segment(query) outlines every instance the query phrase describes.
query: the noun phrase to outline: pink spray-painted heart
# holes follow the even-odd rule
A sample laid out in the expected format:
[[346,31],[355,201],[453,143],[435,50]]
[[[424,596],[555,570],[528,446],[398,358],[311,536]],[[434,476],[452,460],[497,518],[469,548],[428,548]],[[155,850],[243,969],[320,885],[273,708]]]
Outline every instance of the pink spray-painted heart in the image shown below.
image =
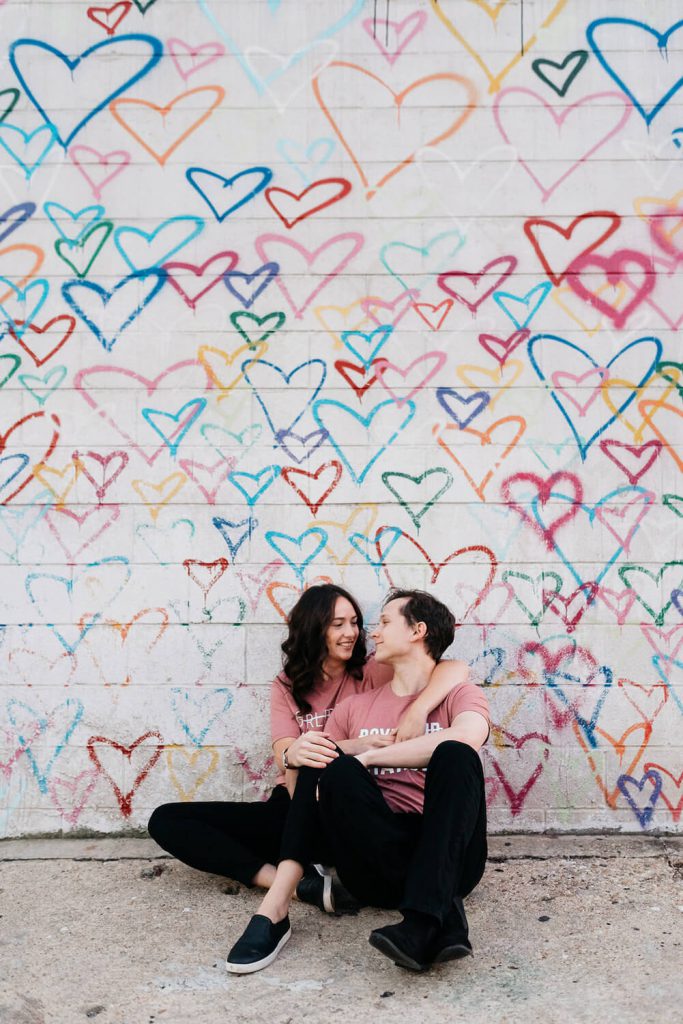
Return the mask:
[[99,501],[103,499],[107,491],[127,466],[129,459],[128,453],[122,450],[113,451],[105,455],[91,450],[86,452],[76,451],[72,454],[73,461],[77,463],[79,470],[92,486]]
[[[599,149],[620,132],[633,112],[633,107],[621,92],[603,92],[591,94],[556,113],[556,109],[539,94],[527,88],[511,87],[500,91],[494,101],[494,118],[499,131],[506,143],[514,145],[518,151],[518,161],[540,190],[544,203],[560,185]],[[581,155],[560,176],[545,182],[540,179],[539,159],[551,150],[556,160],[546,162],[553,174],[557,166],[565,167],[567,162],[562,153],[563,130],[570,124],[572,133],[577,131],[585,146]],[[540,118],[541,122],[527,137],[538,139],[543,147],[539,152],[524,154],[519,151],[519,144],[515,137],[520,128],[520,96],[523,96],[524,117],[522,121],[525,131]],[[605,118],[596,119],[585,114],[593,106],[604,106]],[[613,121],[608,131],[604,132],[604,122]],[[576,137],[572,134],[572,146]]]
[[[527,525],[540,535],[549,551],[553,549],[555,535],[560,528],[575,518],[581,507],[583,496],[583,486],[580,479],[574,474],[559,470],[545,479],[533,473],[519,473],[505,479],[501,484],[501,494],[503,501],[516,511]],[[544,525],[540,524],[531,511],[532,502],[545,507],[549,501],[557,484],[562,484],[568,493],[571,500],[566,511],[561,513]],[[533,494],[524,505],[512,498],[512,487],[528,486]]]
[[[197,304],[209,291],[222,282],[225,274],[234,269],[238,262],[239,258],[238,254],[231,250],[226,250],[209,257],[203,264],[199,265],[178,261],[171,261],[164,264],[164,268],[168,274],[168,281],[180,295],[185,303],[190,309],[194,310]],[[193,286],[190,292],[187,283],[200,282],[200,288],[197,292]]]
[[[258,255],[264,262],[276,261],[282,269],[275,281],[297,318],[301,319],[305,311],[321,291],[348,266],[364,245],[364,236],[356,232],[339,233],[324,242],[316,250],[309,250],[290,238],[275,234],[260,235],[255,241],[254,246]],[[298,267],[292,264],[291,253],[296,253]],[[309,291],[311,278],[319,282]],[[303,260],[304,272],[299,272]]]
[[375,360],[376,376],[381,384],[396,402],[400,406],[416,395],[439,371],[445,363],[447,357],[445,352],[433,351],[419,357],[403,369],[384,359]]
[[189,44],[178,38],[168,38],[167,45],[168,51],[178,72],[185,81],[197,72],[221,57],[226,53],[225,48],[222,43],[211,41],[195,46]]
[[74,388],[91,408],[98,410],[103,419],[151,466],[163,452],[168,452],[168,446],[165,442],[158,446],[152,444],[143,448],[136,438],[136,423],[129,423],[121,413],[117,397],[121,388],[141,390],[145,398],[150,398],[164,384],[175,376],[180,386],[186,389],[192,388],[200,394],[212,386],[206,370],[198,360],[185,360],[174,364],[161,372],[154,379],[149,379],[129,369],[102,365],[85,368],[77,372],[74,378]]
[[88,184],[94,197],[99,200],[105,187],[130,164],[131,156],[127,151],[117,150],[106,153],[102,153],[92,147],[81,145],[71,146],[67,154]]
[[478,340],[483,349],[498,362],[501,367],[504,365],[507,359],[515,349],[527,341],[531,332],[527,329],[522,329],[514,332],[506,338],[501,338],[497,336],[484,333],[480,334]]
[[645,475],[660,455],[662,450],[662,442],[656,439],[647,442],[641,445],[632,445],[627,443],[609,439],[603,439],[599,445],[604,454],[624,473],[631,485],[636,485],[641,478]]
[[[617,328],[623,328],[632,313],[653,291],[656,281],[656,273],[651,258],[635,250],[621,249],[608,256],[601,256],[595,253],[581,255],[571,265],[566,275],[567,282],[576,295],[611,320]],[[632,299],[617,308],[604,298],[604,292],[598,292],[595,279],[596,267],[601,273],[597,283],[599,287],[606,281],[616,289],[620,283],[625,284],[632,293]],[[640,271],[638,279],[634,282],[634,269]]]
[[482,304],[513,272],[517,264],[516,256],[504,256],[495,259],[486,264],[482,269],[474,273],[456,270],[439,274],[437,281],[439,287],[451,297],[463,304],[474,314]]
[[368,18],[362,22],[363,29],[371,38],[384,58],[393,66],[415,36],[423,30],[428,18],[427,11],[414,11],[400,21],[396,21],[388,19]]

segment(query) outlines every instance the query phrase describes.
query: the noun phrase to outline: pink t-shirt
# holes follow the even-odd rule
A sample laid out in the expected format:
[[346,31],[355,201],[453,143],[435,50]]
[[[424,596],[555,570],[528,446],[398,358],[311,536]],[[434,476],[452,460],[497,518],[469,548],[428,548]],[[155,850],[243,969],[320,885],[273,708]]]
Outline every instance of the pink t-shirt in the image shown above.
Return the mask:
[[[344,672],[336,676],[320,681],[306,696],[311,711],[303,713],[297,705],[284,675],[280,675],[273,680],[271,691],[271,730],[272,742],[288,737],[296,737],[310,730],[321,731],[325,729],[329,718],[337,704],[349,697],[383,686],[393,677],[393,668],[376,662],[372,654],[364,664],[362,680],[358,680]],[[276,782],[284,783],[284,775],[280,774]]]
[[[402,714],[418,695],[397,696],[389,684],[378,689],[351,697],[336,707],[327,724],[327,732],[336,741],[378,734],[387,734],[397,727]],[[370,767],[390,808],[395,812],[422,813],[424,801],[425,769],[412,768]],[[487,698],[474,683],[465,682],[453,688],[446,698],[428,715],[425,732],[429,733],[450,727],[457,716],[466,711],[476,711],[490,722]]]

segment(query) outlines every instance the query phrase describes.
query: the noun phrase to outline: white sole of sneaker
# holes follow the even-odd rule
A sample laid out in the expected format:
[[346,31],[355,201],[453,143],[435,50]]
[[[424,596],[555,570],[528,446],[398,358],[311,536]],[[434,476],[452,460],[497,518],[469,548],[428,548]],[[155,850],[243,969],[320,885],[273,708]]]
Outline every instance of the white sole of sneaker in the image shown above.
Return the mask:
[[242,975],[256,972],[270,965],[277,957],[281,950],[291,937],[292,933],[291,928],[283,936],[274,950],[261,960],[246,964],[232,963],[226,960],[226,968],[229,973]]
[[314,863],[313,866],[323,880],[323,888],[322,899],[324,911],[330,914],[335,913],[335,906],[333,892],[333,879],[330,871],[322,865]]
[[330,914],[335,913],[335,907],[332,890],[332,885],[333,881],[331,875],[328,874],[323,877],[323,905],[326,912]]

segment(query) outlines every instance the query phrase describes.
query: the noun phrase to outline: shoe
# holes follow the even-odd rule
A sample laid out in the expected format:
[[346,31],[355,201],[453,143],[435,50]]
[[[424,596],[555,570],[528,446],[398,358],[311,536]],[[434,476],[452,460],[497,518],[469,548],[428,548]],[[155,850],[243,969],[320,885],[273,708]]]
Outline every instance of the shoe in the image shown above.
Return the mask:
[[390,959],[398,966],[417,972],[423,972],[429,969],[433,962],[433,949],[434,931],[420,931],[416,932],[404,921],[399,924],[386,926],[372,931],[369,937],[370,944]]
[[234,974],[246,974],[255,972],[266,967],[274,961],[283,947],[292,935],[288,916],[274,925],[267,916],[256,914],[251,919],[245,930],[228,954],[226,965],[227,971]]
[[332,892],[332,874],[321,865],[312,864],[306,867],[303,876],[296,887],[296,896],[299,901],[316,906],[322,911],[328,913],[334,913],[335,909]]
[[472,947],[468,937],[468,925],[462,900],[457,896],[453,902],[453,908],[447,916],[435,941],[433,949],[434,957],[433,963],[441,963],[461,958],[472,954]]
[[351,915],[358,913],[361,905],[346,889],[338,878],[321,865],[314,864],[307,867],[302,878],[297,886],[296,895],[301,902],[316,906],[324,912],[338,916],[345,914]]

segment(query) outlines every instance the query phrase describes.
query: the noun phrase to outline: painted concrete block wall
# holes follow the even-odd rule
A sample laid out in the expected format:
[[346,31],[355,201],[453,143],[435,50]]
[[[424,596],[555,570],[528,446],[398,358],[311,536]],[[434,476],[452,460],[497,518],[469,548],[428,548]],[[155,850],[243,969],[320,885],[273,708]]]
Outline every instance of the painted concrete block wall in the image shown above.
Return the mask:
[[0,3],[0,316],[0,826],[3,835],[141,829],[154,805],[169,799],[259,798],[269,786],[268,685],[277,670],[284,616],[303,586],[323,578],[341,582],[358,595],[371,623],[389,584],[426,586],[450,603],[462,623],[453,649],[488,693],[495,727],[484,756],[493,829],[677,829],[681,811],[683,430],[680,325],[683,321],[683,25],[677,0],[375,0],[138,0],[91,6],[84,0]]

